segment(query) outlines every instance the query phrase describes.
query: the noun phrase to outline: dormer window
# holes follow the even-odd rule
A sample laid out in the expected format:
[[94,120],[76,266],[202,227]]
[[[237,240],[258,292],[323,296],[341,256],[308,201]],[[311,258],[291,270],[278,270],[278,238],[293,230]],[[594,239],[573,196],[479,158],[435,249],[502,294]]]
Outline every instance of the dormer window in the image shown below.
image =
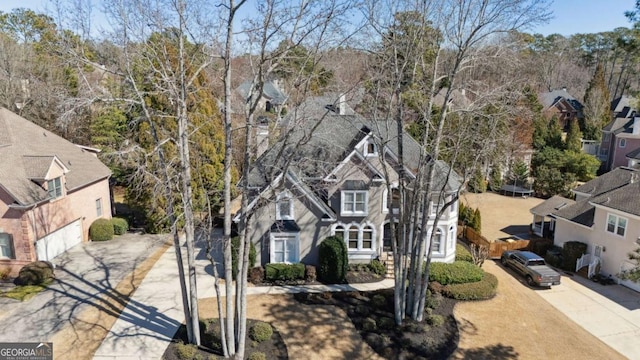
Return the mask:
[[54,199],[61,197],[63,193],[62,190],[62,184],[61,177],[58,177],[47,181],[47,189],[49,197],[49,198]]
[[290,193],[284,192],[278,195],[276,203],[276,220],[294,220],[294,216],[293,199]]
[[367,156],[376,156],[378,155],[377,146],[374,142],[370,141],[366,143],[364,149],[364,155]]

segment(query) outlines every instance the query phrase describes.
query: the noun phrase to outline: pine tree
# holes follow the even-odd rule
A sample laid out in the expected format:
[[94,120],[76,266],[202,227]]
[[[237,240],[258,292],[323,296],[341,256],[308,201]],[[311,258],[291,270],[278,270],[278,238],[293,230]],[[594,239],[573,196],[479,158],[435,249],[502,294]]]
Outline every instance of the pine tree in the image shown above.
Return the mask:
[[585,94],[583,111],[584,117],[582,121],[581,128],[584,138],[588,140],[600,140],[602,128],[611,121],[610,102],[610,95],[606,84],[604,71],[602,65],[598,64],[592,79],[589,84]]
[[568,151],[580,152],[582,148],[582,134],[576,120],[572,120],[570,124],[569,131],[565,140],[565,146]]

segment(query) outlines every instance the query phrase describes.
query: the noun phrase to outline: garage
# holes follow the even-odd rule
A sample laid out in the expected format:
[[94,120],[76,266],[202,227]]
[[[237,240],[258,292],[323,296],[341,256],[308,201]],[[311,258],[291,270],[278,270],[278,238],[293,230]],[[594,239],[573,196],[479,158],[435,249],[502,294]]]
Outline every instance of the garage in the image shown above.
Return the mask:
[[36,252],[38,260],[44,260],[49,261],[74,246],[82,242],[82,225],[80,219],[71,223],[36,241]]

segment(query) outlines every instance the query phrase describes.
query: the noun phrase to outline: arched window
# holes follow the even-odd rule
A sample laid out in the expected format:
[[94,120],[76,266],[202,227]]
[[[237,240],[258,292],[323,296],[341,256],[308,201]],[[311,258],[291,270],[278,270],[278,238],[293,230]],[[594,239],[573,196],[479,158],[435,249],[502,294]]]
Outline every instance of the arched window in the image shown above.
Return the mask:
[[344,235],[345,229],[345,227],[341,225],[336,225],[333,231],[333,235],[343,240],[345,239],[345,233]]
[[376,156],[378,155],[377,146],[373,141],[369,141],[365,144],[364,151],[364,155],[367,156]]
[[431,248],[432,249],[432,253],[442,253],[442,241],[443,233],[441,229],[437,229],[435,236],[433,238],[433,244]]

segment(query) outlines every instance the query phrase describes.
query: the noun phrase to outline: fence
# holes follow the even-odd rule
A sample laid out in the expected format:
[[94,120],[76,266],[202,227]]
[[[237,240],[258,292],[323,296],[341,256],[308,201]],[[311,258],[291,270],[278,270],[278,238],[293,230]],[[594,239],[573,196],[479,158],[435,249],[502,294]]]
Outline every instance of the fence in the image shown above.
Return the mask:
[[473,243],[479,246],[483,246],[489,248],[489,258],[500,258],[504,251],[513,250],[528,249],[530,241],[528,240],[521,240],[505,241],[499,240],[491,242],[471,228],[469,227],[463,227],[463,232],[461,232],[459,228],[459,233],[464,234],[464,238]]

